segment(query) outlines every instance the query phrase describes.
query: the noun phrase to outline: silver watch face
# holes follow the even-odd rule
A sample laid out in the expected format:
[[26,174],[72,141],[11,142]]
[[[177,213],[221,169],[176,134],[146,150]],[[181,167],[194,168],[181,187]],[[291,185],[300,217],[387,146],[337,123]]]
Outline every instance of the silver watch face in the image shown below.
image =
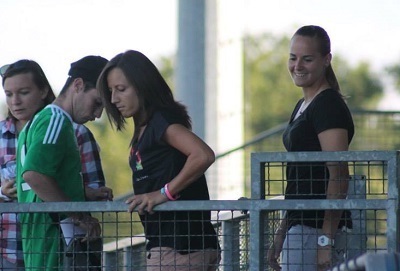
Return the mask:
[[333,240],[324,235],[320,236],[318,238],[318,245],[321,246],[333,245]]

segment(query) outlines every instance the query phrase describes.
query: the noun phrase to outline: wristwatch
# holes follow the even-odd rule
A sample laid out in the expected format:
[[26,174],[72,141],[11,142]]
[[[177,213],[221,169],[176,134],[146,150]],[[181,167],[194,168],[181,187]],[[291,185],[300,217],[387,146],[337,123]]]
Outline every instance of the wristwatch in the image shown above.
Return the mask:
[[334,240],[330,238],[325,235],[322,235],[318,237],[318,245],[322,247],[329,246],[327,245],[334,246]]

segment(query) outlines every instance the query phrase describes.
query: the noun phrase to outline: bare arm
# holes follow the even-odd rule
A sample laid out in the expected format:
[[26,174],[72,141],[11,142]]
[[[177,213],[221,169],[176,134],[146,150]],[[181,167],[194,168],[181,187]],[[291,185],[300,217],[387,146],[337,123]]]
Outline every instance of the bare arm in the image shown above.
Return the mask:
[[[327,190],[327,199],[345,199],[347,195],[349,177],[349,173],[347,163],[341,163],[329,162],[327,165],[329,171],[330,177]],[[318,135],[322,150],[323,151],[348,151],[348,132],[344,129],[330,129],[323,132]],[[342,215],[342,211],[326,210],[325,213],[323,226],[322,230],[324,234],[333,239]]]
[[279,225],[274,234],[274,239],[269,248],[267,254],[267,261],[270,267],[274,270],[281,270],[280,263],[279,265],[278,260],[282,251],[284,241],[288,230],[288,226],[287,211],[285,211],[282,217],[282,219]]
[[[41,199],[46,202],[65,202],[70,200],[60,188],[57,184],[54,178],[48,176],[34,171],[26,171],[23,175],[24,181],[30,185],[30,186],[38,196]],[[87,213],[69,213],[69,215],[76,224],[87,231],[87,238],[97,237],[101,234],[101,229],[97,219],[91,216]]]
[[33,171],[27,171],[23,174],[23,178],[30,186],[38,196],[41,199],[46,202],[52,202],[71,201],[60,188],[52,177]]
[[215,155],[213,151],[209,146],[193,133],[182,125],[175,124],[168,127],[164,136],[164,140],[170,145],[178,150],[188,157],[187,158],[185,165],[176,177],[170,181],[169,188],[172,195],[176,195],[181,191],[199,178],[211,165],[215,160]]
[[[347,163],[332,162],[328,162],[327,166],[330,176],[326,193],[327,193],[327,199],[344,199],[347,195],[349,177],[349,173]],[[344,129],[330,129],[318,134],[318,136],[322,151],[348,151],[348,132]],[[324,219],[322,229],[322,233],[330,238],[334,239],[343,211],[341,210],[325,210]],[[332,247],[328,246],[322,247],[318,245],[318,254],[317,261],[318,271],[327,269],[330,267],[332,260]]]
[[[169,191],[174,196],[179,194],[184,189],[199,178],[215,160],[215,155],[211,148],[191,131],[179,124],[173,124],[168,127],[163,138],[166,143],[178,150],[188,157],[182,169],[173,180],[169,180]],[[129,205],[128,211],[132,212],[135,207],[138,206],[138,211],[142,214],[146,211],[151,213],[154,206],[167,201],[168,199],[158,191],[154,191],[154,192],[133,196],[126,201]]]

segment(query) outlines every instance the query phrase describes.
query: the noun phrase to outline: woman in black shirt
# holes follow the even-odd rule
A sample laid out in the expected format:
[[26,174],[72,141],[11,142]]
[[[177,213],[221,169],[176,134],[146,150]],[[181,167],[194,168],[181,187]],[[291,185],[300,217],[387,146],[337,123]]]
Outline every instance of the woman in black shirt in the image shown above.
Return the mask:
[[[304,96],[296,105],[292,114],[288,125],[283,135],[283,142],[287,151],[299,152],[310,151],[347,151],[354,134],[354,126],[350,112],[341,94],[340,89],[331,65],[330,39],[325,30],[318,26],[302,26],[294,35],[291,40],[288,68],[295,85],[302,88]],[[275,234],[274,242],[271,247],[268,254],[268,263],[276,270],[325,270],[338,260],[338,256],[333,249],[334,241],[341,233],[341,229],[352,229],[350,213],[339,210],[309,211],[288,211]],[[346,163],[333,162],[295,163],[287,163],[287,185],[285,193],[285,199],[341,199],[346,198],[349,178],[349,171]],[[277,261],[281,252],[280,267]]]
[[191,131],[191,122],[185,107],[174,100],[171,90],[153,63],[144,55],[137,51],[130,50],[115,56],[105,67],[98,81],[98,88],[102,95],[108,116],[118,129],[124,128],[125,118],[133,118],[135,129],[131,143],[131,149],[129,163],[133,173],[133,183],[135,195],[127,200],[131,212],[137,207],[148,240],[147,247],[150,253],[147,262],[147,270],[189,270],[216,270],[220,259],[218,242],[216,233],[210,221],[210,211],[153,212],[153,207],[169,200],[209,200],[209,193],[204,173],[215,160],[214,153],[211,148]]

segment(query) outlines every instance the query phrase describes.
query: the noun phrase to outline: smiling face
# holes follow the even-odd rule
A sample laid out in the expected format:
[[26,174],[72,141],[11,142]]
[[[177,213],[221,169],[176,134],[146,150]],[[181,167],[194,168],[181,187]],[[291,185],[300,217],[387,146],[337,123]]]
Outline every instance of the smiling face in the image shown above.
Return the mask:
[[44,100],[46,96],[48,90],[40,90],[33,80],[33,75],[30,73],[22,73],[6,78],[3,86],[6,97],[6,102],[9,109],[11,113],[15,118],[23,123],[27,123],[37,111],[44,106]]
[[122,116],[126,118],[133,117],[139,112],[140,108],[139,98],[136,90],[132,84],[128,81],[123,71],[119,68],[114,68],[110,70],[107,76],[108,89],[110,90],[111,94],[111,103],[115,105],[120,112]]
[[291,39],[290,51],[290,55],[288,63],[288,68],[295,85],[304,89],[311,88],[318,88],[326,80],[325,75],[325,71],[331,60],[331,53],[325,56],[321,56],[319,44],[317,39],[298,35],[296,35]]

